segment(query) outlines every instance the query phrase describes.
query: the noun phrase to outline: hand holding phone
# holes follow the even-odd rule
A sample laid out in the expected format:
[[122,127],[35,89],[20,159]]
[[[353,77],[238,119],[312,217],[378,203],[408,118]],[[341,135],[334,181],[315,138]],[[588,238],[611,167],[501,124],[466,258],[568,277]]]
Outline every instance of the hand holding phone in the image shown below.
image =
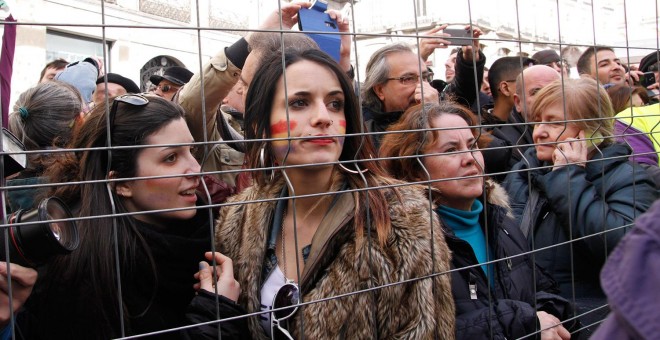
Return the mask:
[[328,34],[325,32],[333,33],[337,33],[339,29],[338,23],[327,14],[327,4],[320,1],[314,1],[310,8],[300,8],[298,16],[298,23],[300,31],[309,32],[320,32],[318,33],[308,33],[306,34],[317,43],[321,49],[332,57],[338,62],[340,61],[340,56],[341,36],[337,34]]
[[[586,134],[584,130],[580,130],[576,138],[567,138],[560,142],[558,142],[552,156],[553,160],[553,171],[569,164],[573,164],[584,167],[588,158],[588,152],[594,148],[587,145],[596,143],[596,140],[592,139],[590,144],[585,138]],[[589,137],[594,138],[596,137],[596,133],[589,134]]]
[[443,30],[443,32],[452,36],[447,36],[442,39],[449,40],[452,45],[461,46],[471,46],[473,43],[473,36],[470,29],[451,29],[447,28]]

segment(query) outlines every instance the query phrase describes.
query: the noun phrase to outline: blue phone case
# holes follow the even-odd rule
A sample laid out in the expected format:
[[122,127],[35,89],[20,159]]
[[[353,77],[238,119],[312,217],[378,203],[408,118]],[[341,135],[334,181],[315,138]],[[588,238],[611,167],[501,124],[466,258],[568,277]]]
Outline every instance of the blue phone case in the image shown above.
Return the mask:
[[[300,8],[298,19],[299,30],[306,32],[338,32],[338,26],[335,20],[331,19],[329,15],[325,12],[328,6],[320,1],[316,1],[311,8]],[[341,36],[336,34],[316,33],[305,33],[310,37],[318,44],[321,49],[332,57],[335,61],[339,62],[340,54]]]

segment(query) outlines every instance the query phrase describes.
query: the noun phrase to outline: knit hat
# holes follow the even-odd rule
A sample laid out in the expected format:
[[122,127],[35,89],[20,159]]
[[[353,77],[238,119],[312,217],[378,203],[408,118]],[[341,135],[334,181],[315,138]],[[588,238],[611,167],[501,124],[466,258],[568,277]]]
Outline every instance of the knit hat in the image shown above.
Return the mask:
[[545,50],[537,52],[533,55],[532,54],[532,59],[536,60],[538,64],[542,65],[546,65],[551,63],[554,62],[558,62],[562,60],[555,50],[549,49],[550,50]]
[[165,69],[163,76],[154,74],[150,77],[150,81],[155,85],[157,85],[164,79],[165,79],[177,85],[181,86],[185,84],[190,80],[194,73],[183,67],[173,66]]
[[[140,88],[132,80],[115,73],[107,73],[107,82],[116,84],[121,86],[125,89],[127,93],[141,93]],[[96,80],[96,84],[104,83],[105,79],[103,75]]]

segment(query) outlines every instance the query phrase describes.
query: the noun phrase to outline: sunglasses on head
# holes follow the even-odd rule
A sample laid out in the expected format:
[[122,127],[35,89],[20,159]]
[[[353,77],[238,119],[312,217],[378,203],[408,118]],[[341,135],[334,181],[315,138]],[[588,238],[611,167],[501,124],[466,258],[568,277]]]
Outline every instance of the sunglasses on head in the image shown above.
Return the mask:
[[149,100],[145,96],[138,94],[124,94],[114,98],[113,103],[111,109],[109,113],[110,132],[110,136],[112,136],[112,130],[114,126],[115,119],[116,113],[118,109],[119,103],[127,104],[133,106],[144,106],[148,104]]
[[278,290],[273,299],[272,305],[272,309],[282,309],[271,312],[271,339],[285,339],[294,340],[290,333],[283,324],[283,322],[292,317],[297,312],[300,299],[300,293],[299,286],[294,282],[287,282]]

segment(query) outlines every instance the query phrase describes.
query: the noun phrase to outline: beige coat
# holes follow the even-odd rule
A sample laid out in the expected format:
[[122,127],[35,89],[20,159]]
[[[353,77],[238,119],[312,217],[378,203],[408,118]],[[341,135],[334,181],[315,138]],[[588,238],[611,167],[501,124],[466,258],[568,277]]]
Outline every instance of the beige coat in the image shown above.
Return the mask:
[[[365,239],[359,247],[355,241],[353,226],[355,201],[351,193],[341,194],[332,209],[322,221],[312,240],[311,249],[300,281],[302,302],[308,302],[444,272],[449,270],[450,255],[438,220],[422,190],[415,186],[396,187],[401,200],[390,189],[386,189],[392,228],[385,247],[380,247],[375,237]],[[295,338],[302,338],[299,323],[303,323],[304,339],[371,339],[377,336],[381,339],[454,339],[455,314],[449,275],[435,275],[432,280],[428,278],[303,306],[295,315],[291,329]],[[280,181],[263,187],[251,187],[229,200],[240,204],[223,207],[217,224],[216,241],[217,247],[234,261],[234,274],[242,287],[238,303],[250,313],[260,311],[260,293],[262,285],[262,272],[270,227],[277,201],[250,203],[256,200],[278,198],[284,182]],[[250,332],[255,339],[266,339],[257,316],[249,318]],[[433,224],[433,242],[431,236],[431,220]]]
[[[204,147],[198,147],[195,156],[202,165],[202,172],[215,172],[214,177],[225,182],[232,188],[236,186],[236,177],[243,166],[243,154],[231,148],[225,143],[219,143],[222,139],[217,125],[216,116],[221,113],[219,109],[223,100],[238,80],[241,72],[239,68],[232,64],[222,49],[203,66],[201,75],[196,72],[188,83],[178,92],[176,100],[184,109],[186,113],[186,121],[193,137],[196,142],[217,142],[208,145],[210,152],[204,161]],[[202,77],[204,82],[204,100],[202,100]]]

